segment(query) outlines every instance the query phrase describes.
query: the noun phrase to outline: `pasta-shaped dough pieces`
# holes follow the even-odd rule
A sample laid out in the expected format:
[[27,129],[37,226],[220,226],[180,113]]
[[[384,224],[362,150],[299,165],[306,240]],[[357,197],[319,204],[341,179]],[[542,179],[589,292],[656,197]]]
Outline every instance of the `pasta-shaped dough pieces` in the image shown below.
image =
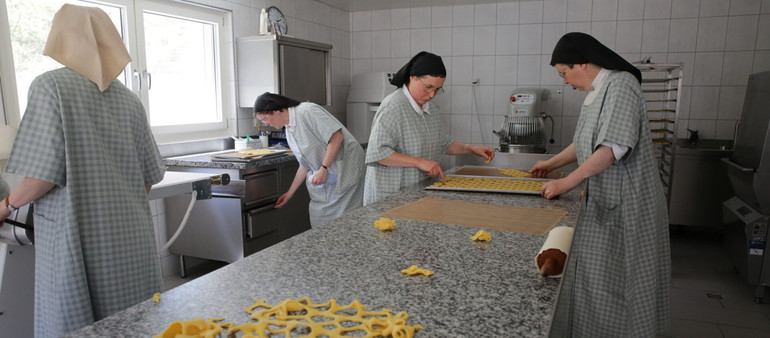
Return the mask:
[[488,242],[491,241],[491,233],[481,230],[479,230],[475,235],[471,237],[471,241],[484,241]]
[[488,178],[462,177],[449,176],[435,183],[431,187],[459,188],[470,189],[496,190],[515,191],[539,191],[543,184],[543,181],[525,180],[521,180]]
[[374,222],[374,226],[378,228],[381,231],[388,231],[393,230],[396,224],[396,222],[397,221],[386,218],[380,218],[380,219]]
[[415,265],[413,265],[408,268],[401,271],[404,274],[406,274],[410,276],[413,276],[421,274],[425,276],[429,276],[433,275],[433,272],[429,270],[419,268]]
[[247,149],[239,151],[239,154],[246,155],[254,156],[257,155],[263,155],[271,153],[276,152],[276,150],[262,148],[260,149]]
[[[245,309],[257,323],[248,323],[230,328],[225,334],[229,335],[238,332],[244,333],[246,337],[254,337],[271,336],[281,334],[289,337],[296,328],[300,328],[304,331],[311,331],[302,337],[316,337],[320,336],[335,337],[350,336],[349,333],[367,332],[366,337],[401,337],[408,338],[413,337],[416,330],[424,328],[420,325],[406,325],[408,316],[404,311],[392,316],[392,310],[388,309],[377,311],[365,311],[366,305],[362,305],[356,300],[347,306],[339,306],[334,298],[324,304],[313,304],[309,298],[302,298],[297,300],[289,299],[275,306],[267,304],[265,300],[255,299],[256,303]],[[343,325],[344,322],[352,325]]]

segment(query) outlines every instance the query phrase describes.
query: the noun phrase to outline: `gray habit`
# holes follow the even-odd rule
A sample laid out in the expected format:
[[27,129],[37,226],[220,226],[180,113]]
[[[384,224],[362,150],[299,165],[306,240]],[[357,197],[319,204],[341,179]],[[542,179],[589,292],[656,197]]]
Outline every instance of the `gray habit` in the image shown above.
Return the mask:
[[579,164],[583,164],[604,140],[631,147],[624,157],[599,174],[588,179],[565,272],[562,279],[549,337],[655,337],[656,333],[667,330],[670,318],[670,256],[667,213],[664,195],[656,167],[643,97],[639,83],[630,73],[614,71],[606,80],[593,102],[582,107],[575,134],[574,143]]
[[55,187],[35,202],[35,335],[39,337],[58,337],[152,297],[155,292],[161,291],[162,283],[150,209],[145,188],[162,180],[165,169],[150,130],[144,110],[136,95],[116,80],[104,92],[100,92],[95,84],[69,68],[61,68],[43,74],[34,80],[29,91],[29,103],[21,124],[6,168],[8,172],[53,183]]

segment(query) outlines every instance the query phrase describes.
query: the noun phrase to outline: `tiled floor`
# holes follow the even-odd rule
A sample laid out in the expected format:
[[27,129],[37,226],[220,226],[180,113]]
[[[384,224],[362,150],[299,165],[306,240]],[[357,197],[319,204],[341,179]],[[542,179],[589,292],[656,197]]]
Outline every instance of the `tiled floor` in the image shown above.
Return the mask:
[[[754,304],[754,287],[749,285],[741,276],[734,272],[732,264],[726,254],[720,235],[712,231],[683,227],[671,232],[672,276],[672,330],[658,337],[692,338],[717,338],[770,337],[770,292],[766,292],[765,304]],[[188,269],[188,277],[183,279],[176,275],[164,279],[166,291],[220,267],[224,264],[217,262],[207,262]]]
[[765,292],[765,304],[754,304],[755,287],[749,285],[747,281],[734,271],[732,263],[728,257],[724,248],[721,235],[713,231],[684,227],[671,231],[672,277],[672,326],[670,331],[659,337],[692,337],[707,338],[770,337],[770,292]]
[[226,265],[228,263],[208,260],[188,268],[186,272],[187,276],[185,278],[181,278],[179,274],[175,274],[164,278],[164,291],[170,290],[177,286],[181,285],[203,275],[220,268]]

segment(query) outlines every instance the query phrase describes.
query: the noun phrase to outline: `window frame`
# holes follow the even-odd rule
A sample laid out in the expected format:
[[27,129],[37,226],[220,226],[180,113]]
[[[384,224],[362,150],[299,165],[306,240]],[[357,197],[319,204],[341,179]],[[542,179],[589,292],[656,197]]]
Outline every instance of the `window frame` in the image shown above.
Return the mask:
[[[181,18],[188,20],[216,24],[215,28],[216,42],[218,46],[215,50],[217,88],[221,89],[216,93],[220,111],[218,113],[221,120],[217,122],[163,126],[151,126],[154,135],[171,135],[183,133],[193,133],[203,131],[228,130],[228,112],[234,111],[232,96],[233,90],[226,85],[231,82],[228,72],[232,59],[232,53],[227,47],[232,39],[228,39],[227,28],[232,26],[226,24],[229,12],[217,10],[201,6],[186,4],[182,6],[174,2],[165,1],[135,0],[133,24],[136,28],[133,50],[129,52],[137,57],[137,62],[130,63],[131,70],[126,74],[132,74],[132,90],[136,87],[134,73],[142,76],[147,70],[144,38],[145,34],[143,22],[143,18],[145,11],[170,17]],[[149,104],[149,94],[145,85],[137,92],[148,112],[148,122],[152,113],[152,108]]]
[[[233,68],[234,60],[232,46],[233,42],[232,11],[193,3],[170,0],[84,0],[97,4],[117,7],[121,8],[121,30],[124,42],[132,58],[124,70],[125,74],[126,86],[137,94],[145,108],[149,124],[152,109],[149,105],[149,96],[146,88],[139,88],[138,78],[133,74],[140,74],[146,67],[144,40],[144,30],[142,18],[145,10],[163,15],[195,21],[215,24],[215,60],[217,88],[217,97],[220,121],[216,122],[151,127],[157,142],[173,142],[204,138],[222,137],[234,134],[236,127],[231,121],[236,119],[234,76]],[[11,125],[20,125],[22,107],[19,106],[13,56],[9,29],[4,29],[0,36],[0,65],[0,78],[3,109],[0,113],[0,117],[4,116],[5,123]],[[4,0],[0,10],[0,26],[9,27],[7,9]]]

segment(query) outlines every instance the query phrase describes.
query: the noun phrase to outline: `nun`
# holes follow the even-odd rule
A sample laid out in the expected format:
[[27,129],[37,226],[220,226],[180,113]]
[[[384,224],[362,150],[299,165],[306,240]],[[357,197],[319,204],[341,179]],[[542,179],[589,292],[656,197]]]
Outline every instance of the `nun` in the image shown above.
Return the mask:
[[641,84],[641,72],[636,68],[590,35],[573,32],[563,36],[555,46],[550,63],[567,84],[587,93],[581,108],[572,144],[550,159],[537,162],[529,172],[539,177],[567,164],[577,162],[578,168],[564,178],[547,182],[542,186],[541,193],[548,200],[586,183],[570,252],[561,283],[549,337],[653,337],[669,328],[670,316],[670,255],[666,201],[656,166]]
[[395,74],[390,83],[398,88],[383,100],[374,118],[366,154],[366,176],[364,192],[364,206],[405,188],[437,176],[444,177],[443,172],[438,162],[443,155],[474,154],[490,161],[494,156],[494,150],[487,146],[481,146],[452,141],[443,127],[435,105],[430,101],[436,96],[444,92],[443,87],[446,77],[446,69],[440,56],[424,51],[417,54]]
[[279,129],[285,127],[287,142],[300,164],[290,188],[277,199],[275,207],[280,208],[286,205],[304,182],[310,195],[309,211],[311,227],[315,228],[325,224],[346,212],[362,206],[363,196],[363,187],[360,183],[364,177],[364,151],[353,135],[333,116],[320,105],[309,102],[300,102],[284,96],[267,92],[257,98],[254,108],[255,116],[266,125]]
[[103,9],[65,4],[54,16],[44,53],[64,66],[41,74],[30,84],[28,104],[7,163],[6,171],[24,178],[5,198],[0,221],[4,221],[12,211],[34,201],[35,249],[35,274],[34,333],[36,337],[59,337],[146,300],[162,290],[162,279],[148,195],[152,186],[163,179],[165,168],[139,98],[117,79],[130,61],[130,56],[118,31]]

